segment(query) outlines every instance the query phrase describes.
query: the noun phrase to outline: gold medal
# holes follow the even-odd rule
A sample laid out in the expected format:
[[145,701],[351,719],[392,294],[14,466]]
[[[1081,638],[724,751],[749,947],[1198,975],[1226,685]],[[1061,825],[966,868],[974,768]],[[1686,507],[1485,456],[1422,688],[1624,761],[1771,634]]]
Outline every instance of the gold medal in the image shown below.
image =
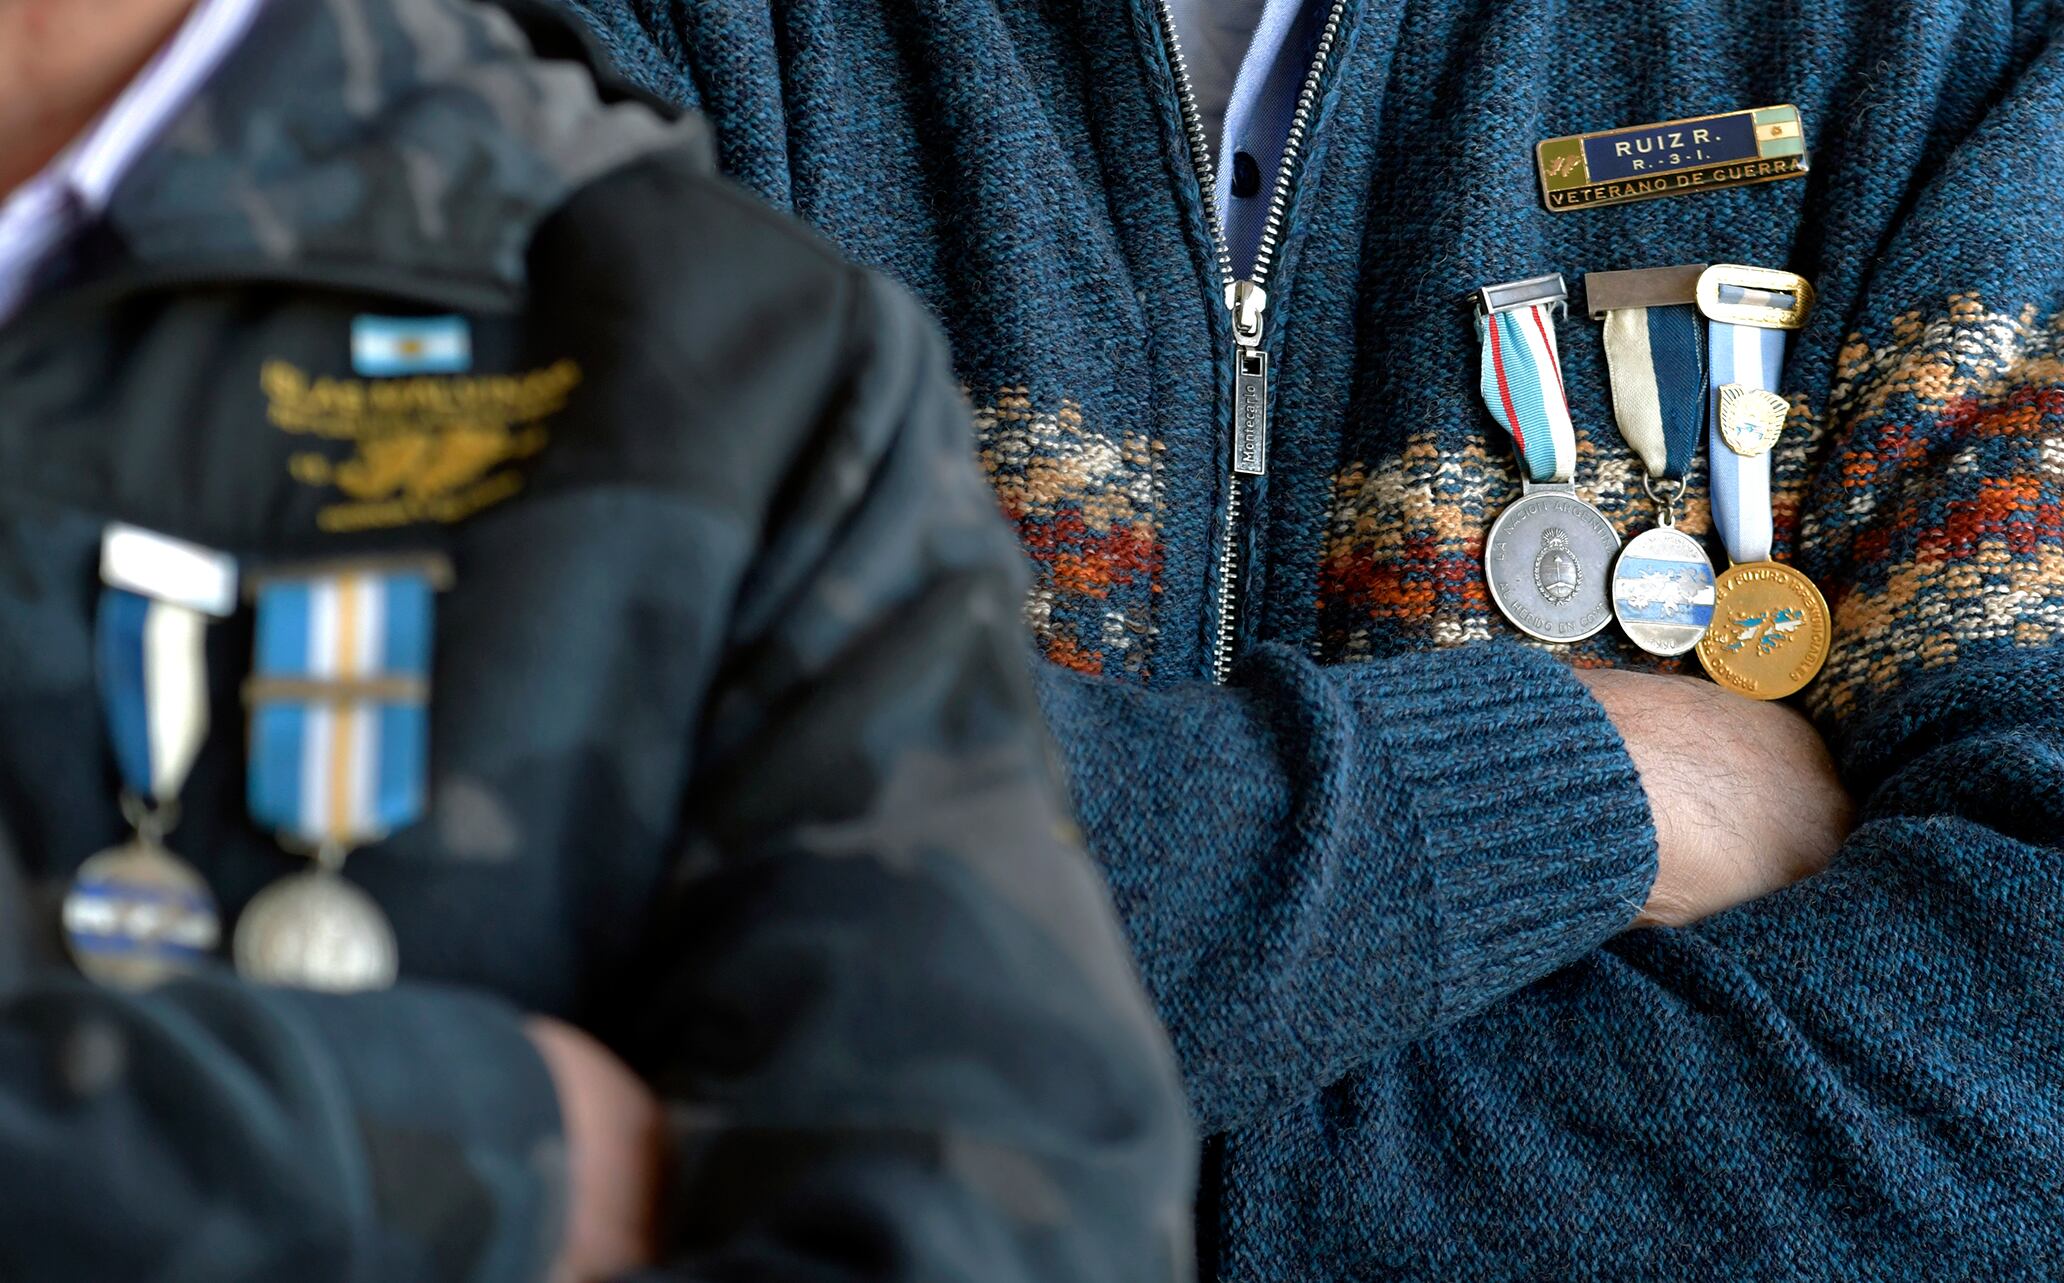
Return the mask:
[[1750,698],[1773,700],[1793,695],[1813,680],[1828,657],[1832,618],[1822,594],[1804,574],[1780,562],[1762,561],[1735,565],[1719,576],[1712,624],[1696,649],[1703,667],[1716,683]]

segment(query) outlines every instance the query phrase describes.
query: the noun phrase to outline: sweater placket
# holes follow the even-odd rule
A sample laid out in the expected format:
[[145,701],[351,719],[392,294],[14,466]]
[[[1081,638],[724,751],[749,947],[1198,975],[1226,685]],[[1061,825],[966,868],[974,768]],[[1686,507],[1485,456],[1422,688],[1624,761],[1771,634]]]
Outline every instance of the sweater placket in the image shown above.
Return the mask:
[[1350,0],[1331,0],[1289,126],[1252,265],[1244,276],[1237,273],[1220,212],[1214,163],[1169,0],[1154,0],[1215,256],[1225,305],[1232,317],[1234,394],[1231,420],[1230,473],[1226,480],[1211,594],[1216,613],[1210,643],[1210,673],[1215,684],[1228,681],[1236,656],[1241,600],[1241,547],[1251,496],[1267,469],[1270,396],[1268,286],[1286,228],[1287,217],[1328,71],[1340,46]]

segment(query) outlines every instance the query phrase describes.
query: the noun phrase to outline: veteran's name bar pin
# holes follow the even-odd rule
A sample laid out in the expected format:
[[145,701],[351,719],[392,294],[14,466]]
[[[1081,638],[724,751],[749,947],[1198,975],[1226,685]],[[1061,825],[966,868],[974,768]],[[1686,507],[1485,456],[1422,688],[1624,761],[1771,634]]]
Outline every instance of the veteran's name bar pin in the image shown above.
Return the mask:
[[1552,643],[1574,642],[1594,635],[1612,619],[1607,580],[1620,541],[1607,519],[1574,492],[1575,438],[1560,372],[1554,315],[1566,309],[1567,289],[1558,273],[1484,287],[1476,292],[1477,328],[1482,348],[1480,392],[1490,413],[1512,439],[1523,470],[1522,497],[1501,513],[1487,534],[1484,557],[1490,595],[1505,617],[1527,635]]
[[1795,105],[1780,105],[1553,138],[1536,144],[1536,160],[1546,208],[1559,212],[1646,199],[1766,183],[1805,175],[1809,169],[1801,116]]

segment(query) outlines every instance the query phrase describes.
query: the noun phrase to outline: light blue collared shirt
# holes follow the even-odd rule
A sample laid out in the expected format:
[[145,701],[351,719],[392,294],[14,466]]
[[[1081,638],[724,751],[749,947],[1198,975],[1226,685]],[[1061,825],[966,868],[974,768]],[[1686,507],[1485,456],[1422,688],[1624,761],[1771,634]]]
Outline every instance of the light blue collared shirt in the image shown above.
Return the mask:
[[1216,194],[1236,275],[1244,277],[1251,271],[1299,95],[1309,71],[1326,7],[1322,0],[1170,0],[1200,114],[1215,145]]
[[25,301],[38,268],[71,237],[103,213],[115,187],[176,114],[186,106],[247,31],[264,0],[199,0],[182,25],[105,111],[45,167],[0,201],[0,321],[5,321]]

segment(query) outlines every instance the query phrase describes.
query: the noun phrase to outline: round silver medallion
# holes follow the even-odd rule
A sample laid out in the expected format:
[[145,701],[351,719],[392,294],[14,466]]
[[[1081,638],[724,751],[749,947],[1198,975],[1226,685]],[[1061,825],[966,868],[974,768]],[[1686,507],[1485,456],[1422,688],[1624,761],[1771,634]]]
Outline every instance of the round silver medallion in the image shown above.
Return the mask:
[[1691,650],[1702,640],[1713,617],[1717,576],[1698,541],[1674,528],[1660,527],[1643,532],[1628,543],[1615,566],[1612,581],[1613,611],[1624,631],[1641,649],[1660,656],[1678,656]]
[[1608,573],[1621,542],[1603,515],[1569,491],[1537,488],[1504,510],[1492,525],[1484,547],[1486,574],[1493,602],[1512,624],[1536,639],[1558,643],[1578,641],[1598,633],[1613,616],[1608,596]]
[[393,931],[383,911],[370,895],[335,873],[320,869],[297,874],[271,884],[252,900],[239,919],[232,948],[237,969],[245,978],[261,983],[332,992],[347,992],[388,988],[398,976],[398,951]]
[[200,967],[220,942],[220,918],[212,895],[199,873],[155,843],[139,839],[94,855],[79,867],[63,901],[62,922],[68,950],[83,974],[99,983],[123,989],[144,989]]

